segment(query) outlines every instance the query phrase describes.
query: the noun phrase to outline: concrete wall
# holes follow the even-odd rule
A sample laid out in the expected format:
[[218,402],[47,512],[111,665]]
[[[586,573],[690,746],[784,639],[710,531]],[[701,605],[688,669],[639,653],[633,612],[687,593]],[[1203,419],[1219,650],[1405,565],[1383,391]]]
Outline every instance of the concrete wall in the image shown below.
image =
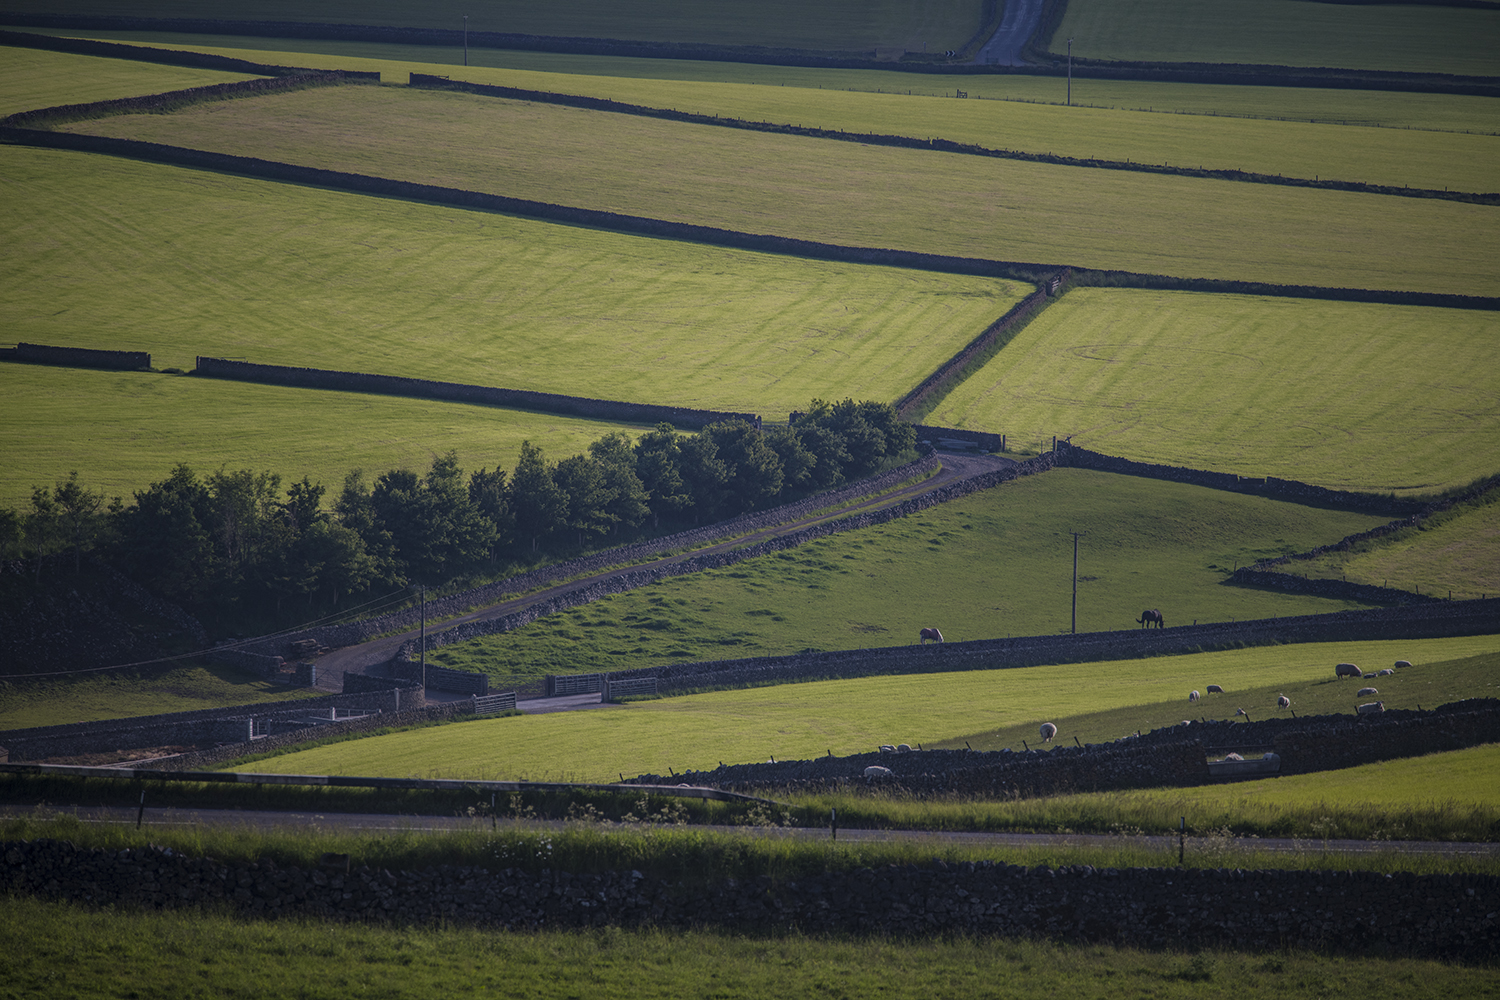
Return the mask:
[[692,887],[622,870],[585,874],[447,867],[396,873],[359,866],[351,872],[284,868],[269,861],[228,864],[153,847],[79,850],[66,841],[0,842],[0,890],[99,906],[148,909],[222,908],[241,916],[376,921],[398,925],[464,924],[490,928],[705,927],[741,932],[927,935],[963,934],[991,938],[1038,938],[1150,948],[1324,949],[1343,954],[1391,954],[1485,962],[1500,956],[1500,877],[1477,875],[1429,875],[1290,870],[1029,868],[990,862],[896,866],[787,879],[722,880]]

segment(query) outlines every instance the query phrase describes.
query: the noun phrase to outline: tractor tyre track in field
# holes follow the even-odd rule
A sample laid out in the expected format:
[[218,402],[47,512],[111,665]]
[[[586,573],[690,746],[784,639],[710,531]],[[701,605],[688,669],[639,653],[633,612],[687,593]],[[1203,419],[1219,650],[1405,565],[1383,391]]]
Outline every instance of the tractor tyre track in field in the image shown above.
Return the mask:
[[[861,513],[881,510],[961,481],[1016,464],[1012,460],[984,454],[941,454],[942,467],[936,475],[880,495],[857,498],[836,508],[732,537],[705,547],[626,566],[620,566],[497,603],[427,626],[428,637],[464,624],[502,618],[563,595],[628,574],[667,567],[703,555],[722,552],[788,535],[809,527]],[[419,638],[420,630],[410,630],[331,651],[317,659],[317,685],[321,690],[340,691],[344,674],[378,674],[381,667],[392,659],[402,646]]]

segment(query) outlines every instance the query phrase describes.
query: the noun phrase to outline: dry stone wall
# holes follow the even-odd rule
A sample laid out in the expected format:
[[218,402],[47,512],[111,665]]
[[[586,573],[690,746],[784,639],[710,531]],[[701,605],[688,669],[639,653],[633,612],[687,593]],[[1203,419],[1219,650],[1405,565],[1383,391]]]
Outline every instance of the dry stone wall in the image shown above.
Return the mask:
[[793,880],[725,880],[699,886],[670,883],[633,870],[578,874],[563,871],[443,866],[415,871],[302,869],[261,862],[227,864],[155,847],[80,850],[64,840],[0,842],[0,890],[88,905],[150,910],[219,908],[254,918],[310,918],[412,925],[458,924],[511,929],[621,927],[716,928],[741,932],[843,933],[908,936],[961,934],[995,938],[1037,938],[1138,947],[1320,948],[1343,954],[1392,954],[1483,962],[1500,955],[1500,880],[1492,876],[1202,869],[1029,868],[989,862],[896,866],[824,874]]

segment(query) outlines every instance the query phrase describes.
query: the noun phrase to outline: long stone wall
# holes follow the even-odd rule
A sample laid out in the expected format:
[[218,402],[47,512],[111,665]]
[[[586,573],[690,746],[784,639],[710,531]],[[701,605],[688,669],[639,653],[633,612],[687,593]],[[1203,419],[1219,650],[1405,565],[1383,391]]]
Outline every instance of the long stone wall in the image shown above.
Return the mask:
[[195,374],[207,377],[307,388],[434,399],[517,408],[569,415],[589,419],[645,424],[665,422],[684,428],[699,429],[713,422],[738,419],[760,426],[760,417],[754,414],[586,398],[528,390],[454,383],[396,376],[259,364],[199,356]]
[[150,368],[150,356],[148,352],[39,345],[21,342],[11,351],[6,352],[8,359],[20,362],[66,366],[118,370],[145,370]]
[[1139,947],[1266,949],[1319,948],[1346,954],[1393,954],[1489,962],[1500,954],[1500,880],[1493,876],[1205,869],[1030,868],[987,862],[861,869],[793,879],[723,880],[693,887],[628,871],[576,874],[564,871],[443,867],[393,873],[359,866],[350,871],[307,870],[261,862],[227,864],[155,847],[79,850],[67,841],[39,840],[0,843],[0,890],[91,905],[150,910],[220,908],[248,917],[376,921],[398,925],[458,924],[513,929],[664,926],[720,928],[737,932],[900,935],[972,935],[990,938],[1038,938]]
[[1435,712],[1389,712],[1343,720],[1338,724],[1291,729],[1275,736],[1275,750],[1283,759],[1283,773],[1294,774],[1356,766],[1365,763],[1406,758],[1500,742],[1500,700],[1491,698],[1455,703]]

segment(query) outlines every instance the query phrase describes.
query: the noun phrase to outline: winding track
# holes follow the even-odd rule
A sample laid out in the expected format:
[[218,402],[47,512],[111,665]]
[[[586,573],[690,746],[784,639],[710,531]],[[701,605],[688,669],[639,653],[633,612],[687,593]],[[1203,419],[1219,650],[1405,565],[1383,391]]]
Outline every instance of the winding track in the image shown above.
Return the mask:
[[[927,479],[881,495],[859,498],[832,510],[737,535],[706,547],[607,570],[491,605],[427,627],[431,635],[465,623],[489,620],[512,614],[539,603],[627,573],[667,566],[707,553],[722,552],[778,537],[818,524],[860,513],[884,509],[947,485],[1016,464],[1011,460],[992,455],[942,452],[940,471]],[[389,661],[403,644],[419,637],[417,629],[330,651],[317,660],[318,688],[330,691],[341,690],[344,673],[370,674]]]

